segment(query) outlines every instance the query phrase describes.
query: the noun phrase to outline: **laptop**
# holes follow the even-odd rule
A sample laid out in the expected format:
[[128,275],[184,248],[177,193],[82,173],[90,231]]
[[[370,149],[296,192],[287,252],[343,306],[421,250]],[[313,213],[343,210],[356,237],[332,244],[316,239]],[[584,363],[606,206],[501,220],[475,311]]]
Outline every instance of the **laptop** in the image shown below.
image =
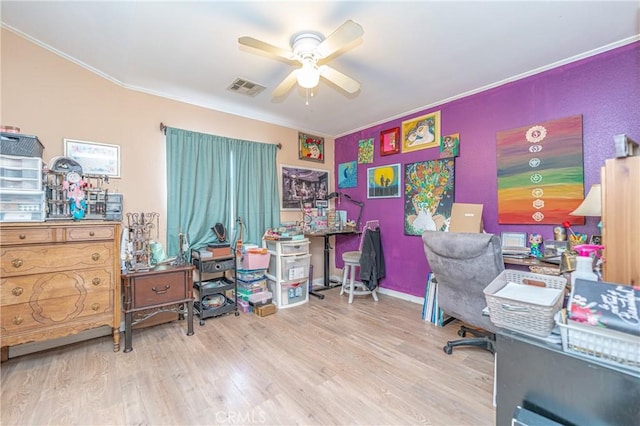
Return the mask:
[[520,257],[524,258],[529,256],[530,250],[526,245],[527,238],[527,234],[522,232],[501,232],[501,246],[502,252],[504,256],[516,257]]

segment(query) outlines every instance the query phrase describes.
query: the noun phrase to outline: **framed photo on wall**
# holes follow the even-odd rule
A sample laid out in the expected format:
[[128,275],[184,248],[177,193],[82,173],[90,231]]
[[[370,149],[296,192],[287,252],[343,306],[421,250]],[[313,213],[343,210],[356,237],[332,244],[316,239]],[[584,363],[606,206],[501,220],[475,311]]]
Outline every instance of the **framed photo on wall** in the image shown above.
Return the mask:
[[329,172],[325,170],[302,168],[293,166],[281,165],[281,210],[300,210],[302,203],[310,202],[313,206],[317,200],[324,200],[327,198],[329,185]]
[[440,124],[440,111],[436,111],[425,115],[408,120],[402,122],[401,128],[402,130],[402,152],[410,152],[428,148],[439,147],[441,135]]
[[367,198],[389,198],[400,197],[401,193],[400,191],[401,183],[400,164],[394,164],[392,165],[388,165],[369,168],[367,170]]
[[64,139],[64,155],[78,162],[83,167],[83,174],[88,174],[106,176],[113,178],[120,178],[120,147],[117,145],[106,144],[69,139]]
[[325,146],[323,137],[316,136],[305,133],[299,132],[298,136],[299,142],[299,159],[317,162],[324,163]]
[[399,153],[400,151],[400,127],[394,128],[382,131],[380,135],[380,155],[383,156]]

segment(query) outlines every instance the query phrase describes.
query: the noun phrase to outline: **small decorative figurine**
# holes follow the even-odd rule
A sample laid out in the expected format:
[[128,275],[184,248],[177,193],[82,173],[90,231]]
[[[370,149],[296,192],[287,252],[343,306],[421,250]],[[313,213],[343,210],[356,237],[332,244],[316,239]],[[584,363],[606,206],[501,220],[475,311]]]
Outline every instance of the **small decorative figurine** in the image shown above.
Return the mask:
[[529,235],[530,251],[530,255],[535,257],[538,258],[542,256],[541,249],[541,245],[543,241],[541,234],[533,233]]
[[79,173],[75,171],[71,171],[66,174],[66,178],[63,182],[63,188],[66,192],[70,205],[70,211],[74,219],[78,220],[84,218],[87,205],[85,199],[85,193],[84,191],[85,183]]

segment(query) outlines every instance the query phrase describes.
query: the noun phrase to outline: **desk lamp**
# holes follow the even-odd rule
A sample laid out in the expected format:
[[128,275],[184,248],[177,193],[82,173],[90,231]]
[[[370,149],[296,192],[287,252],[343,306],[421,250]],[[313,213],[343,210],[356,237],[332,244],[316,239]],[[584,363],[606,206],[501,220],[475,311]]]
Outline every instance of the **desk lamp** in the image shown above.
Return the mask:
[[[590,189],[587,195],[581,204],[573,211],[568,214],[575,216],[586,216],[601,217],[601,184],[593,184]],[[598,224],[598,228],[601,230],[602,222],[601,224],[601,220]]]
[[327,196],[327,200],[330,200],[334,198],[343,196],[351,202],[359,206],[359,212],[358,217],[356,221],[356,230],[360,230],[360,222],[363,209],[364,205],[364,202],[354,200],[350,195],[341,193],[339,192],[332,192]]

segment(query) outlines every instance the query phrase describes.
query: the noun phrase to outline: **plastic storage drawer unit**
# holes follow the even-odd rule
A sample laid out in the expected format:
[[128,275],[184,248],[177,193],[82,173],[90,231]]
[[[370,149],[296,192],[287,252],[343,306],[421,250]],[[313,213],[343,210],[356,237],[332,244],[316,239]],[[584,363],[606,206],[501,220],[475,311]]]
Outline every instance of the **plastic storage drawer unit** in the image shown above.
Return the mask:
[[0,191],[0,222],[43,222],[45,219],[45,193],[42,191],[3,191]]

